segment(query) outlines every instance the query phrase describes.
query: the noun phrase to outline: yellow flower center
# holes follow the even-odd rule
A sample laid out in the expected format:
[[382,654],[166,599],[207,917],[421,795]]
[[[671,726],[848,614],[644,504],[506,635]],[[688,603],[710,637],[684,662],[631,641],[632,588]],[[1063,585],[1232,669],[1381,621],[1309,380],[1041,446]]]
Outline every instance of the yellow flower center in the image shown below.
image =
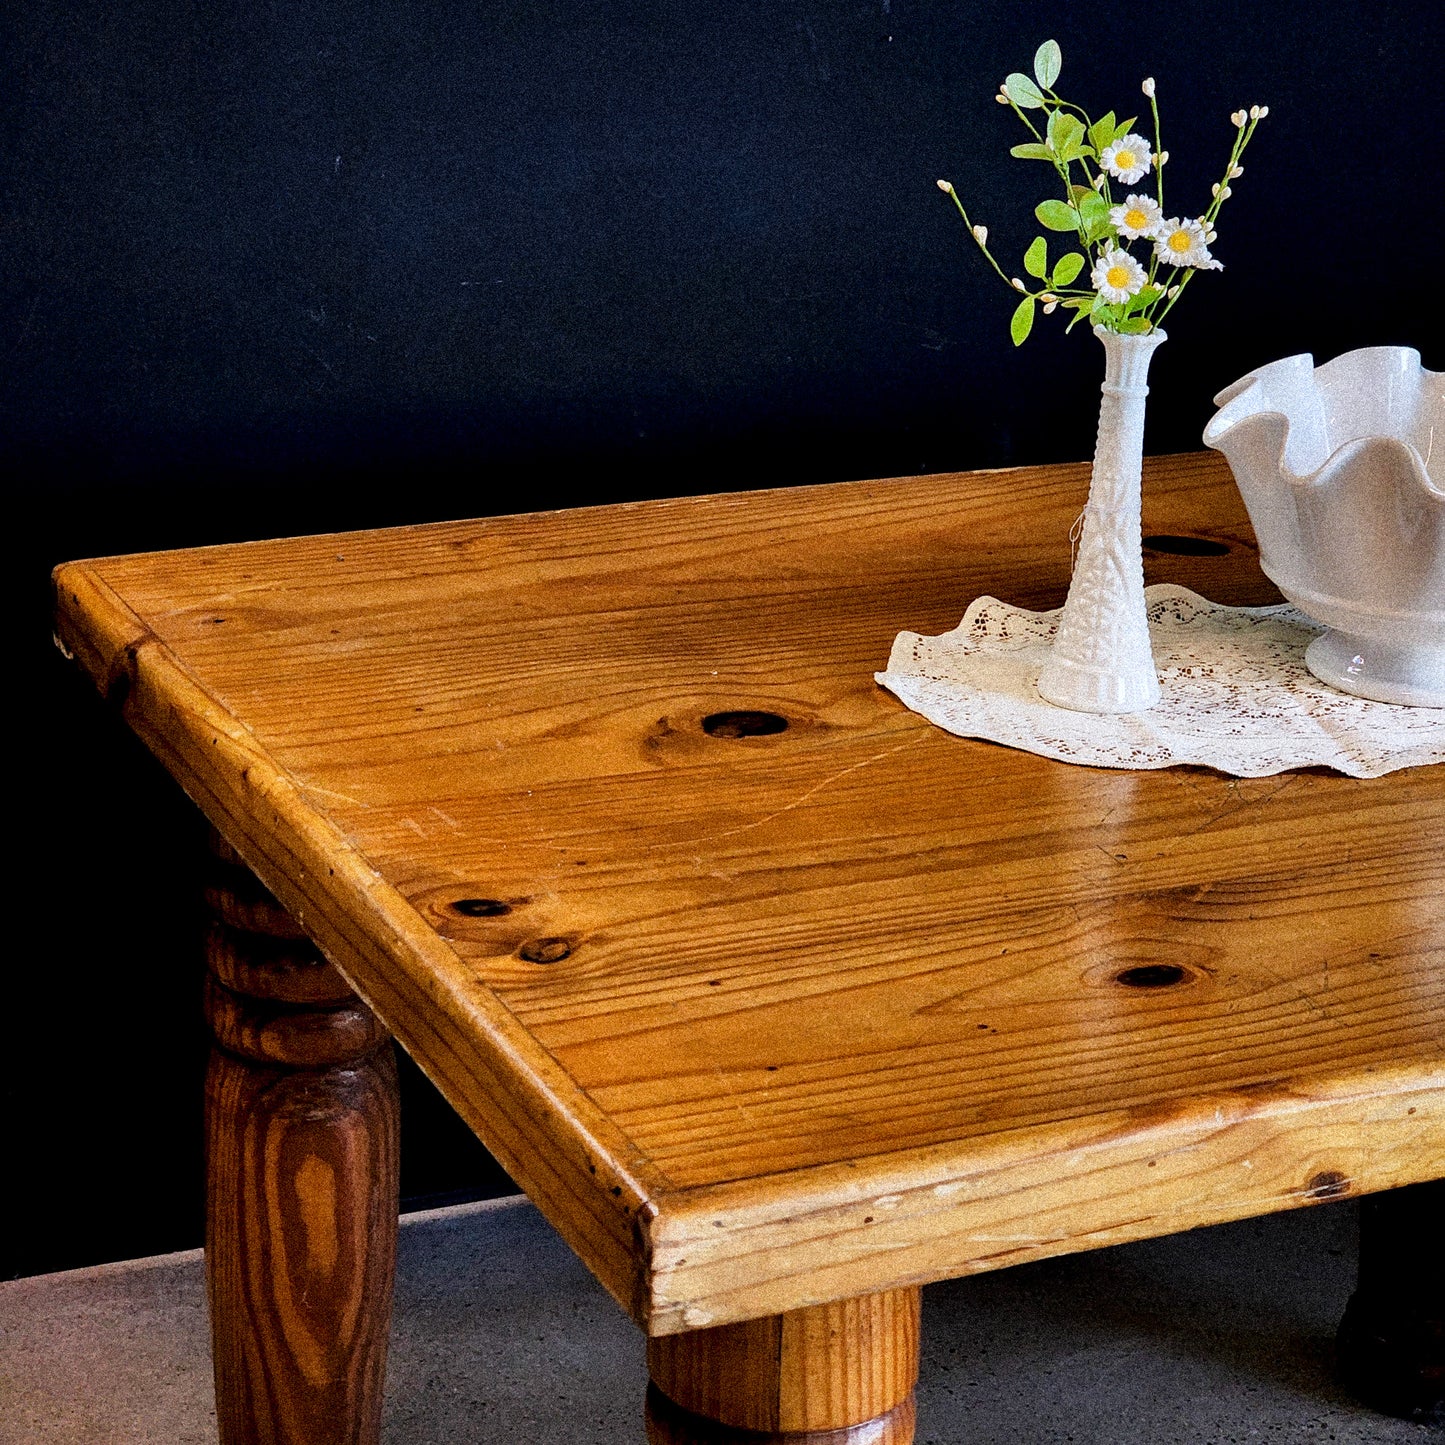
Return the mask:
[[1134,169],[1137,165],[1135,154],[1132,150],[1123,149],[1115,152],[1115,167],[1120,170],[1127,170]]
[[1147,225],[1147,216],[1141,209],[1135,208],[1126,212],[1124,220],[1126,228],[1141,230]]
[[1127,289],[1131,278],[1129,269],[1123,265],[1116,265],[1109,268],[1106,274],[1106,282],[1112,289]]
[[1170,235],[1167,242],[1169,249],[1177,253],[1185,253],[1192,249],[1193,239],[1187,231],[1180,229]]

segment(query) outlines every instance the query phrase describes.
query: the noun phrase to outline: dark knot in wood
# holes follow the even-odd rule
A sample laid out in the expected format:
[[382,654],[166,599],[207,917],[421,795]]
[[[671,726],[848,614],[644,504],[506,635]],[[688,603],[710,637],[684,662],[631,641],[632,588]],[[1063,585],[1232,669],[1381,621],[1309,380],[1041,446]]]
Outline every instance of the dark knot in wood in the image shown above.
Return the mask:
[[519,951],[519,955],[523,960],[536,964],[552,964],[566,959],[572,951],[571,943],[567,939],[560,937],[546,937],[533,940],[523,945]]
[[1221,557],[1229,554],[1231,548],[1226,544],[1206,538],[1167,534],[1157,534],[1144,537],[1141,543],[1145,549],[1170,555],[1205,557]]
[[715,713],[704,717],[701,724],[704,731],[711,737],[733,739],[774,735],[784,732],[789,726],[787,719],[781,715],[770,711],[747,710],[735,710]]
[[1341,1171],[1325,1170],[1312,1175],[1307,1182],[1306,1190],[1309,1197],[1318,1200],[1329,1200],[1343,1197],[1349,1194],[1351,1189],[1350,1180]]
[[463,916],[471,918],[498,917],[508,915],[512,910],[511,905],[501,900],[489,898],[468,897],[452,900],[449,906],[452,910]]
[[1151,964],[1130,967],[1123,970],[1115,976],[1116,982],[1127,987],[1139,989],[1156,989],[1174,986],[1184,981],[1187,973],[1181,966],[1170,964]]

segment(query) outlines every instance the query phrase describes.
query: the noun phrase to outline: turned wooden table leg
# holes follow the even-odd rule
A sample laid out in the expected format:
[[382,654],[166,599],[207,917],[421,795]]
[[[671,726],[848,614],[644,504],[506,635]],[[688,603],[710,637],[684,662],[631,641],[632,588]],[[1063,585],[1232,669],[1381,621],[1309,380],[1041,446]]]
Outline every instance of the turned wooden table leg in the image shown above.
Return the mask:
[[1339,1331],[1338,1354],[1344,1380],[1360,1398],[1385,1413],[1432,1424],[1445,1424],[1445,1180],[1369,1195],[1361,1201],[1361,1232],[1358,1287],[1349,1303]]
[[237,858],[217,839],[207,899],[214,918],[208,938],[206,1008],[214,1039],[206,1086],[207,1180],[206,1256],[219,1432],[222,1445],[374,1445],[378,1436],[396,1247],[398,1120],[395,1060],[391,1041],[379,1022]]
[[914,1438],[914,1393],[918,1372],[920,1291],[916,1287],[854,1298],[765,1318],[649,1340],[648,1436],[653,1445],[910,1445]]

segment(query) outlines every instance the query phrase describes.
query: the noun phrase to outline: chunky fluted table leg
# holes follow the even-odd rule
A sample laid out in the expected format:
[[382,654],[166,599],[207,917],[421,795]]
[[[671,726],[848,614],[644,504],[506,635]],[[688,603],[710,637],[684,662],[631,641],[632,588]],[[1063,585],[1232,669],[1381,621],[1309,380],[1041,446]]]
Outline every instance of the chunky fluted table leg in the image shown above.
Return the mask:
[[916,1287],[864,1296],[757,1320],[650,1339],[648,1353],[651,1381],[647,1403],[648,1436],[653,1445],[910,1445],[914,1438],[914,1393],[918,1372],[920,1293]]
[[376,1018],[219,838],[206,898],[214,916],[208,939],[206,1005],[214,1042],[206,1084],[207,1176],[206,1255],[219,1431],[222,1445],[375,1445],[379,1428],[396,1247],[398,1119],[395,1058],[389,1037]]
[[1358,1288],[1351,1299],[1339,1331],[1338,1354],[1343,1377],[1359,1397],[1383,1412],[1427,1423],[1445,1425],[1445,1180],[1368,1195],[1361,1202],[1361,1233]]

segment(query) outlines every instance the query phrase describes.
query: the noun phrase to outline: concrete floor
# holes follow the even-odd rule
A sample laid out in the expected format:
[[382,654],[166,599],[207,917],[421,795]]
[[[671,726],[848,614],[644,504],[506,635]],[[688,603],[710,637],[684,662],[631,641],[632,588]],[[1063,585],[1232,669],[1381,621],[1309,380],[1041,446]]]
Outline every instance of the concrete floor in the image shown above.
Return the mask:
[[[1431,1445],[1445,1433],[1380,1417],[1354,1404],[1331,1379],[1331,1335],[1353,1283],[1355,1213],[1347,1202],[1061,1259],[926,1289],[918,1445],[1230,1445],[1241,1441],[1284,1445]],[[642,1338],[529,1205],[505,1201],[410,1216],[402,1230],[384,1439],[390,1445],[628,1445],[642,1440],[640,1413],[645,1375]],[[0,1445],[198,1445],[215,1440],[201,1259],[190,1253],[0,1284]]]

